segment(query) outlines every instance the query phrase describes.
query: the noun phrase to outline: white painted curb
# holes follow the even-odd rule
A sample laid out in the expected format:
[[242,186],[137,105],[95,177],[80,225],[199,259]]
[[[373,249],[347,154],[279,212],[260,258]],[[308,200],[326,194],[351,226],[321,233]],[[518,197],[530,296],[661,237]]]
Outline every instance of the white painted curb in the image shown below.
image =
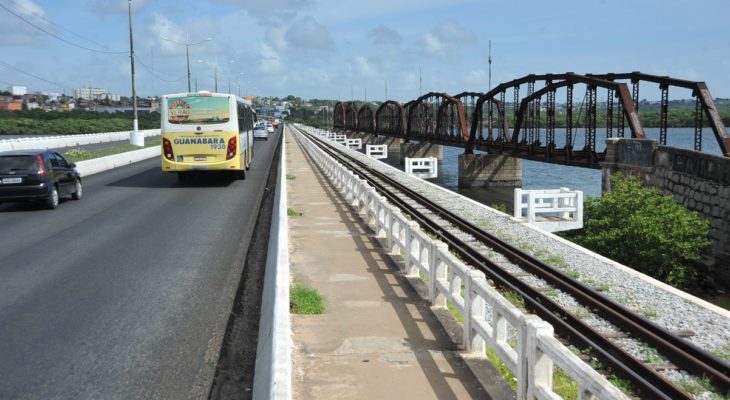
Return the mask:
[[152,158],[161,156],[161,151],[160,146],[153,146],[138,150],[102,157],[94,159],[76,162],[76,168],[82,177],[90,175],[130,164],[136,162]]

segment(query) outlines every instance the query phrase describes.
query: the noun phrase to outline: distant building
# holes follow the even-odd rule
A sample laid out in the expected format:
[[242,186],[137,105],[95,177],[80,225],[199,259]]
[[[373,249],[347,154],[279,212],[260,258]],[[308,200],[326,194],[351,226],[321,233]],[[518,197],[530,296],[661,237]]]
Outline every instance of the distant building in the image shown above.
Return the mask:
[[74,88],[74,99],[95,100],[101,100],[120,101],[120,96],[109,93],[106,89],[100,88],[94,88],[90,86],[85,86],[81,88]]
[[23,102],[19,100],[7,99],[2,99],[4,100],[0,100],[0,110],[2,110],[19,111],[23,109]]
[[23,86],[11,86],[6,90],[9,92],[14,96],[22,96],[26,94],[27,94],[27,87]]

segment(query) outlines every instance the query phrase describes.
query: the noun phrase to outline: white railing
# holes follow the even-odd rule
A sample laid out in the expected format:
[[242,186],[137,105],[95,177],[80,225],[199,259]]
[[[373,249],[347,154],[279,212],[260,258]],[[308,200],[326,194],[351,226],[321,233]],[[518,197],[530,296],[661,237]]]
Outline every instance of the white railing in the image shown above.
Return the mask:
[[438,161],[436,157],[420,158],[413,158],[405,157],[405,172],[410,175],[424,179],[436,178],[438,175]]
[[376,159],[388,159],[388,147],[386,144],[378,145],[372,145],[368,144],[366,147],[366,156]]
[[354,139],[347,139],[347,144],[346,144],[349,149],[358,150],[362,149],[362,139],[360,138],[356,138]]
[[[31,137],[23,137],[8,139],[0,139],[0,151],[22,150],[35,149],[59,148],[86,145],[90,144],[120,141],[129,139],[131,131],[121,131],[117,132],[110,132],[87,134],[59,135],[53,136]],[[147,137],[160,135],[160,129],[151,129],[147,130],[139,130],[140,133]]]
[[583,228],[583,191],[572,191],[564,186],[559,189],[531,190],[514,189],[514,217],[552,232],[566,230]]
[[[629,399],[624,394],[554,337],[552,326],[533,315],[527,315],[508,301],[493,287],[489,285],[483,273],[466,265],[449,252],[446,243],[429,238],[415,222],[405,217],[398,208],[391,205],[370,186],[323,152],[303,136],[302,143],[342,195],[365,220],[392,255],[403,257],[402,272],[408,276],[425,278],[429,293],[429,299],[434,307],[446,307],[448,301],[463,317],[463,342],[466,350],[484,358],[487,345],[517,378],[517,399],[560,399],[552,389],[554,365],[558,366],[577,383],[579,399]],[[348,153],[356,157],[362,155],[354,151]]]
[[335,142],[342,145],[346,145],[348,140],[346,135],[344,134],[335,134],[334,139]]

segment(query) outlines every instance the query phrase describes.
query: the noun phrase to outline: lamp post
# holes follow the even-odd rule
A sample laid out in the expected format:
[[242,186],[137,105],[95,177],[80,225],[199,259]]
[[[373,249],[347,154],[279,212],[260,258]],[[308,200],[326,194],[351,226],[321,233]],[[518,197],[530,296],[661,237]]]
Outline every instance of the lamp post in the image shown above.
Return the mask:
[[186,34],[186,42],[184,43],[178,42],[163,36],[162,39],[180,45],[186,46],[187,73],[188,87],[188,92],[192,91],[191,90],[191,77],[190,66],[189,51],[189,47],[207,42],[212,40],[212,38],[207,38],[202,40],[198,42],[192,43],[189,42],[189,35]]
[[128,0],[129,31],[130,43],[130,56],[131,68],[132,90],[133,116],[133,129],[130,135],[130,144],[141,147],[144,146],[144,136],[138,132],[138,118],[136,94],[135,71],[132,27],[131,12],[131,6],[132,0]]

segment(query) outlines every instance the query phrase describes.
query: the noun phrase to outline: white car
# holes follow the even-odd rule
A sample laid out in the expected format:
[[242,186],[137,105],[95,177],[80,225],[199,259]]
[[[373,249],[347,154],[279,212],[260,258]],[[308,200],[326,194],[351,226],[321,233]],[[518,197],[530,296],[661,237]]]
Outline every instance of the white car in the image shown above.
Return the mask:
[[253,134],[254,140],[259,139],[268,140],[268,134],[267,130],[264,125],[256,125],[253,130]]
[[265,124],[266,128],[266,131],[270,133],[274,133],[275,131],[274,127],[273,126],[270,122],[267,121]]

